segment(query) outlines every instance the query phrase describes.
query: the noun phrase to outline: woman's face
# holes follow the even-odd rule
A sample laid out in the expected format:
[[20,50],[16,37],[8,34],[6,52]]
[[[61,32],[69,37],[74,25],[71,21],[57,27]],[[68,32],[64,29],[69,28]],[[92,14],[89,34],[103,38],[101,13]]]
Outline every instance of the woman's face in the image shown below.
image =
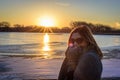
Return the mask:
[[78,46],[83,47],[83,48],[87,46],[87,43],[84,39],[80,34],[76,32],[77,33],[74,33],[71,35],[70,42],[72,42],[74,46]]

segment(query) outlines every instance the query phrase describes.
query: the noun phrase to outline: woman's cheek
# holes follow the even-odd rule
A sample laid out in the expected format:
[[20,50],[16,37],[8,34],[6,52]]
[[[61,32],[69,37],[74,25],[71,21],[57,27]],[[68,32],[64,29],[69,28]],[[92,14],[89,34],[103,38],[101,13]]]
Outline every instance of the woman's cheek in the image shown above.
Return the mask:
[[73,43],[69,43],[69,47],[73,47],[75,45]]

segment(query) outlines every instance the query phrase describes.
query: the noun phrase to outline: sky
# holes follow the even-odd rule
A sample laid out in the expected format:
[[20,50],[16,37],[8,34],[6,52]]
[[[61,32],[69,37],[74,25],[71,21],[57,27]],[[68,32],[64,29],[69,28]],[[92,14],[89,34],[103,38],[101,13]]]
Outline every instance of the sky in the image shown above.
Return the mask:
[[119,28],[120,26],[120,0],[0,0],[0,22],[2,21],[6,21],[12,23],[10,24],[15,24],[32,25],[37,25],[39,22],[40,24],[39,19],[43,17],[43,16],[47,16],[53,19],[54,19],[55,26],[57,26],[64,27],[69,26],[70,22],[75,21],[84,21],[90,23],[97,24],[101,24],[108,25]]

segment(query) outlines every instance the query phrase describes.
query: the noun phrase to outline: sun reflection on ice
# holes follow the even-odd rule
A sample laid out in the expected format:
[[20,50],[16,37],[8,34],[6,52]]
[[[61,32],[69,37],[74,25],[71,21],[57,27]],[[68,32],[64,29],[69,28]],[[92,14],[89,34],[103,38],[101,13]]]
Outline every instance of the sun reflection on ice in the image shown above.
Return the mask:
[[49,37],[47,33],[44,35],[44,40],[43,38],[44,44],[43,51],[50,51],[50,48],[48,42],[49,44]]
[[50,53],[49,52],[47,52],[51,50],[49,46],[49,36],[46,32],[43,39],[43,41],[44,45],[42,50],[44,51],[43,55],[45,59],[49,57],[50,57]]
[[49,37],[47,33],[45,33],[44,38],[44,43],[46,44],[47,42],[47,45],[49,41]]

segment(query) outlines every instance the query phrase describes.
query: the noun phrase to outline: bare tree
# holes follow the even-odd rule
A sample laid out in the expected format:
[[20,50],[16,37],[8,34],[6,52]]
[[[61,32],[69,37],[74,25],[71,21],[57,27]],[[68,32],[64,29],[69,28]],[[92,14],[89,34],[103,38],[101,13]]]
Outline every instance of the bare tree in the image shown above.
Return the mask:
[[5,21],[1,22],[0,23],[0,27],[10,27],[10,23]]

